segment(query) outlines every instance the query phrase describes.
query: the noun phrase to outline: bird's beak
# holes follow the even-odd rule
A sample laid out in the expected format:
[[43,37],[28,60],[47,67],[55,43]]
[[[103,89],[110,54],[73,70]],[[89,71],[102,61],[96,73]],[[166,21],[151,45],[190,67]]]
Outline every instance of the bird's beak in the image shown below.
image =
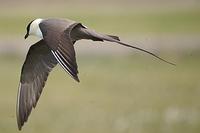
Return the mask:
[[29,35],[28,32],[24,37],[25,40]]

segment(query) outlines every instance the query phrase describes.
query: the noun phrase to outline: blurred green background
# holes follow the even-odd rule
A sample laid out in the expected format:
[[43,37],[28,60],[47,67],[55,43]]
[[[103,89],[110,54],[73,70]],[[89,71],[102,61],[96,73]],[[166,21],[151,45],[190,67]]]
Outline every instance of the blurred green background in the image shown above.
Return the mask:
[[21,68],[26,54],[30,45],[37,41],[37,38],[31,37],[27,40],[23,39],[25,33],[26,25],[33,19],[38,18],[59,17],[72,19],[79,22],[99,32],[117,35],[125,42],[147,49],[172,62],[178,65],[174,67],[164,63],[146,54],[108,42],[103,43],[99,42],[85,41],[81,41],[75,46],[79,71],[80,84],[74,81],[58,66],[52,71],[36,108],[31,114],[28,121],[23,128],[21,132],[38,133],[46,132],[51,133],[57,132],[64,133],[159,133],[200,133],[200,127],[200,53],[200,0],[194,0],[103,0],[99,1],[91,0],[56,0],[42,1],[38,0],[30,1],[32,0],[12,1],[0,0],[0,94],[0,132],[5,133],[11,133],[18,132],[15,113],[16,99]]

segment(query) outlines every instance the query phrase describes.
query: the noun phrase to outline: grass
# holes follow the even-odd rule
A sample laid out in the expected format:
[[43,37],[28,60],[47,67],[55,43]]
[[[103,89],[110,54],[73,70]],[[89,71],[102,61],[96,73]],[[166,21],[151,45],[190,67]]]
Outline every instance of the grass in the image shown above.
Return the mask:
[[[50,75],[36,109],[32,111],[31,116],[21,132],[38,133],[46,132],[51,133],[58,132],[63,133],[134,133],[196,133],[200,133],[200,108],[199,104],[200,98],[199,67],[200,69],[199,54],[190,52],[190,55],[175,55],[165,56],[166,59],[170,58],[175,60],[176,67],[171,66],[147,56],[138,55],[120,56],[114,55],[110,57],[105,56],[83,57],[78,56],[79,76],[81,82],[77,83],[71,79],[69,75],[62,70],[60,66],[57,66]],[[81,22],[87,26],[101,32],[111,34],[131,35],[136,34],[171,34],[189,34],[193,35],[200,33],[200,10],[196,8],[195,9],[167,11],[163,10],[155,11],[143,10],[135,11],[131,5],[124,7],[118,4],[117,8],[111,2],[112,6],[107,6],[104,11],[104,6],[94,5],[93,10],[87,6],[81,4],[77,7],[73,4],[66,7],[59,5],[44,7],[44,3],[40,3],[36,6],[26,6],[20,3],[10,7],[1,6],[0,19],[0,35],[7,37],[18,35],[24,35],[27,23],[33,19],[40,17],[58,17],[69,18]],[[0,107],[0,132],[7,133],[17,132],[17,128],[15,112],[17,89],[19,81],[20,71],[24,59],[18,56],[12,55],[0,55],[0,74]],[[83,7],[83,9],[78,8]]]
[[[23,128],[22,132],[27,132],[31,133],[36,132],[47,132],[51,133],[56,132],[65,132],[72,133],[77,132],[88,133],[92,132],[99,133],[117,133],[130,133],[134,132],[147,133],[163,132],[164,133],[189,133],[187,132],[198,133],[200,130],[200,117],[199,102],[200,98],[199,69],[200,66],[198,53],[190,56],[182,56],[176,59],[177,67],[171,66],[148,57],[143,57],[142,55],[126,56],[116,56],[108,57],[104,56],[90,57],[78,57],[80,84],[74,81],[58,66],[54,69],[49,78],[38,104],[36,108],[32,113],[27,124]],[[1,73],[0,80],[1,85],[0,102],[1,107],[0,114],[0,131],[6,133],[16,132],[17,128],[15,114],[15,108],[17,89],[21,66],[24,59],[14,56],[0,56],[1,67],[0,72]]]
[[39,12],[44,8],[40,9],[40,7],[36,12],[32,12],[27,9],[27,12],[21,12],[13,10],[12,12],[16,12],[16,14],[14,15],[7,12],[4,14],[5,11],[0,14],[0,34],[7,34],[11,35],[20,34],[24,34],[27,23],[33,19],[40,17],[58,17],[69,18],[74,20],[79,21],[88,26],[98,31],[110,33],[121,34],[128,34],[132,33],[142,34],[146,33],[147,34],[154,33],[152,34],[169,33],[176,33],[181,34],[179,33],[195,34],[200,33],[200,29],[199,25],[200,21],[200,9],[195,9],[167,11],[137,11],[129,9],[125,10],[114,9],[109,11],[103,11],[98,9],[98,8],[91,12],[92,9],[85,10],[81,11],[70,8],[67,9],[63,8],[57,11],[53,10],[53,11],[48,10],[45,12]]

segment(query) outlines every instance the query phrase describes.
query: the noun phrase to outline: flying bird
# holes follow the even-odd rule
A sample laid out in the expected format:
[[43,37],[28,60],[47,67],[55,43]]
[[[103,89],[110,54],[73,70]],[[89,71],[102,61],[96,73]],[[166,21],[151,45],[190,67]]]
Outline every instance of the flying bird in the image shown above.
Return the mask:
[[27,26],[27,32],[25,36],[25,40],[29,35],[33,35],[40,38],[41,40],[31,46],[29,50],[24,63],[22,67],[17,99],[16,112],[18,128],[20,130],[26,121],[27,121],[32,109],[36,107],[37,102],[41,94],[48,76],[51,70],[58,64],[76,81],[79,82],[78,73],[78,69],[74,47],[75,42],[82,39],[87,39],[95,41],[108,41],[113,42],[132,48],[145,52],[163,61],[172,65],[175,65],[146,50],[142,49],[138,47],[132,46],[120,41],[119,37],[111,35],[102,34],[88,28],[80,23],[71,20],[65,19],[56,19],[52,18],[48,19],[43,19],[39,18],[30,22]]

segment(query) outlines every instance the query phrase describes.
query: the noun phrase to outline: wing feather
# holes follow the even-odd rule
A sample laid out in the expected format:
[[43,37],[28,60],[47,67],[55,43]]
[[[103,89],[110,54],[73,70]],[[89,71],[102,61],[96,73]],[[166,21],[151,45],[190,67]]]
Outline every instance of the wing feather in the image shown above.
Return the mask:
[[41,94],[50,71],[52,70],[52,68],[56,66],[57,62],[50,50],[44,41],[45,40],[42,40],[31,46],[28,53],[22,68],[20,81],[18,91],[17,107],[16,108],[17,121],[19,130],[21,130],[21,129],[24,124],[28,119],[29,114],[30,115],[32,108],[35,108],[38,100]]
[[[58,21],[54,19],[47,20],[40,24],[40,28],[42,29],[42,32],[47,31],[49,31],[44,33],[44,39],[49,47],[51,48],[51,51],[53,55],[57,61],[66,72],[74,79],[78,82],[79,82],[78,73],[78,67],[76,61],[76,56],[74,46],[74,42],[72,39],[70,34],[71,34],[72,29],[78,25],[78,23],[61,20]],[[55,21],[58,24],[56,25],[55,26]]]

